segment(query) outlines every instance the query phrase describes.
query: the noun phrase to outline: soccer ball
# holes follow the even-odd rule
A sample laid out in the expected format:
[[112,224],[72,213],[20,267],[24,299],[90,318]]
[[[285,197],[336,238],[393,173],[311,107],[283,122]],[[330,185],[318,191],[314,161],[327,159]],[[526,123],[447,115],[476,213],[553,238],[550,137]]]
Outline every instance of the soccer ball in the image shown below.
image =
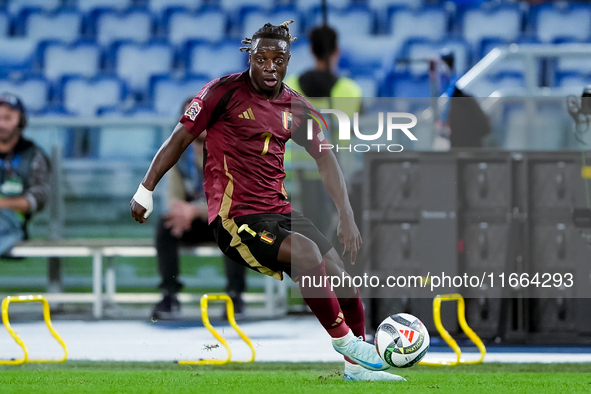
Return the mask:
[[385,362],[394,367],[404,368],[413,366],[419,362],[429,350],[430,342],[430,336],[424,324],[415,316],[405,313],[399,313],[388,317],[381,323],[377,329],[374,340],[377,351],[380,356]]

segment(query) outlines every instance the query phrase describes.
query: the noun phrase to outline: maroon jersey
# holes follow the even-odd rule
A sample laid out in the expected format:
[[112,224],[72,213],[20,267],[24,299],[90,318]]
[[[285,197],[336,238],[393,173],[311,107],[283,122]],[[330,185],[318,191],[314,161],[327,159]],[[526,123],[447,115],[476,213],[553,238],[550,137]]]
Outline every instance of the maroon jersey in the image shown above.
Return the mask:
[[284,164],[285,143],[291,138],[306,149],[314,158],[320,158],[330,151],[320,152],[319,145],[326,142],[316,123],[312,140],[307,139],[306,122],[307,116],[301,111],[292,112],[292,98],[306,108],[311,108],[310,104],[298,93],[284,84],[279,98],[270,101],[261,97],[254,89],[247,71],[226,76],[208,83],[194,99],[180,121],[195,137],[206,130],[206,160],[204,170],[204,187],[208,204],[208,218],[210,223],[218,216],[229,218],[258,213],[288,213],[292,211],[284,184],[285,175]]

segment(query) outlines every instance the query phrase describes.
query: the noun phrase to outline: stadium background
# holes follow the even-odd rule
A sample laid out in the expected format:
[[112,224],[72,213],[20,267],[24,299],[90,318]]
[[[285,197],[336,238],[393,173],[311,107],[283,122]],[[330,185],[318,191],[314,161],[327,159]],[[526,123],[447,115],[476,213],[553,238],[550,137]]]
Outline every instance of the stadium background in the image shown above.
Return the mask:
[[[267,21],[277,24],[293,18],[292,34],[299,38],[293,45],[288,72],[298,74],[313,64],[306,37],[308,31],[322,21],[320,1],[235,0],[0,0],[0,91],[11,91],[23,97],[32,123],[25,133],[50,152],[57,146],[62,160],[64,207],[57,226],[49,211],[38,216],[31,226],[34,239],[47,237],[48,229],[63,238],[118,237],[151,238],[154,223],[138,226],[129,219],[128,202],[157,148],[175,124],[180,104],[213,78],[246,69],[246,55],[238,51],[242,37],[250,36]],[[328,23],[339,31],[342,54],[338,71],[360,83],[366,97],[430,97],[432,92],[428,60],[436,58],[446,47],[455,53],[457,74],[463,75],[495,47],[510,48],[512,44],[548,44],[551,51],[571,44],[587,44],[591,36],[591,5],[584,2],[559,2],[537,3],[502,1],[328,0]],[[575,138],[572,123],[563,104],[565,94],[580,95],[583,86],[591,83],[591,66],[588,58],[566,59],[553,55],[529,67],[523,62],[507,62],[472,86],[468,92],[478,97],[508,94],[516,97],[535,96],[542,91],[548,96],[562,97],[559,106],[536,108],[537,139],[524,132],[525,107],[517,105],[497,111],[493,120],[493,132],[486,142],[487,147],[508,150],[542,150],[581,149],[586,145]],[[36,258],[19,263],[3,263],[0,286],[7,291],[43,290],[47,280],[45,263]],[[129,258],[117,265],[119,285],[122,290],[156,288],[157,282],[155,262]],[[213,284],[221,288],[224,279],[217,258],[204,261],[189,261],[183,279],[194,292]],[[65,259],[63,269],[65,290],[88,288],[91,282],[89,266],[75,259]],[[162,212],[164,186],[156,193],[156,207]],[[249,276],[251,288],[262,288],[262,279]],[[527,85],[528,74],[536,73],[535,90]],[[410,145],[409,149],[432,150],[430,145]]]
[[[322,21],[320,1],[251,0],[226,1],[204,0],[4,0],[0,4],[0,90],[14,91],[23,98],[33,122],[26,133],[50,152],[52,145],[62,147],[67,185],[64,236],[99,235],[106,231],[149,237],[152,227],[110,226],[124,215],[116,208],[106,213],[101,204],[127,197],[132,186],[174,123],[180,103],[214,77],[246,69],[246,55],[238,51],[240,39],[250,35],[267,21],[277,23],[294,18],[293,33],[300,38],[293,45],[289,73],[299,74],[313,64],[306,37],[307,32]],[[512,44],[548,44],[555,48],[574,43],[585,43],[591,38],[591,6],[583,2],[552,2],[537,4],[503,1],[463,1],[455,2],[408,0],[328,0],[328,21],[340,34],[341,56],[339,72],[352,78],[362,87],[365,97],[430,97],[429,60],[435,58],[446,48],[454,53],[457,73],[460,77],[494,47],[508,47]],[[588,58],[564,58],[551,55],[532,64],[519,60],[505,62],[490,73],[471,84],[467,92],[479,98],[495,94],[521,96],[580,94],[581,88],[591,81]],[[493,120],[493,132],[484,144],[506,149],[545,149],[578,148],[582,146],[571,134],[572,124],[562,105],[536,110],[535,137],[525,132],[523,106],[505,106]],[[423,144],[405,145],[405,149],[431,150],[430,138],[422,138]],[[40,236],[46,231],[47,219],[44,226],[33,226],[33,233]],[[525,84],[529,75],[534,75],[534,86]],[[101,217],[88,217],[90,211],[101,211]],[[90,219],[97,220],[92,228],[84,224]]]

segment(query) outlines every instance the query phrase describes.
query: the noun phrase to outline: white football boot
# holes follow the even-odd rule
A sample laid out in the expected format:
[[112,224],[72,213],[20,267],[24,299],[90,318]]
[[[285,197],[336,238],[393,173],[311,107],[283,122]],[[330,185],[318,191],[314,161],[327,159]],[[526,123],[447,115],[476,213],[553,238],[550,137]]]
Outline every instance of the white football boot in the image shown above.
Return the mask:
[[407,380],[400,376],[386,372],[382,371],[373,371],[363,368],[362,366],[353,364],[345,360],[345,365],[344,369],[343,380],[348,381],[389,381],[404,382]]
[[374,371],[382,371],[390,368],[391,367],[380,358],[374,345],[367,343],[360,337],[355,337],[350,329],[345,337],[336,339],[332,339],[333,348],[339,353],[349,358],[366,369]]

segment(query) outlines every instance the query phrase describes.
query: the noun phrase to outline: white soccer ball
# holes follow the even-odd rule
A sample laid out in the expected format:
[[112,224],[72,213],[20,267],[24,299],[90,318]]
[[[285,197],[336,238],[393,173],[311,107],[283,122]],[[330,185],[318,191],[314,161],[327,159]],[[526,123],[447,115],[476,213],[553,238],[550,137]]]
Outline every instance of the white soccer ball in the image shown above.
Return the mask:
[[430,342],[430,337],[428,331],[422,322],[416,317],[410,314],[404,313],[399,313],[388,317],[381,323],[377,329],[374,340],[376,348],[380,356],[385,362],[394,367],[404,368],[413,366],[419,362],[429,350]]

